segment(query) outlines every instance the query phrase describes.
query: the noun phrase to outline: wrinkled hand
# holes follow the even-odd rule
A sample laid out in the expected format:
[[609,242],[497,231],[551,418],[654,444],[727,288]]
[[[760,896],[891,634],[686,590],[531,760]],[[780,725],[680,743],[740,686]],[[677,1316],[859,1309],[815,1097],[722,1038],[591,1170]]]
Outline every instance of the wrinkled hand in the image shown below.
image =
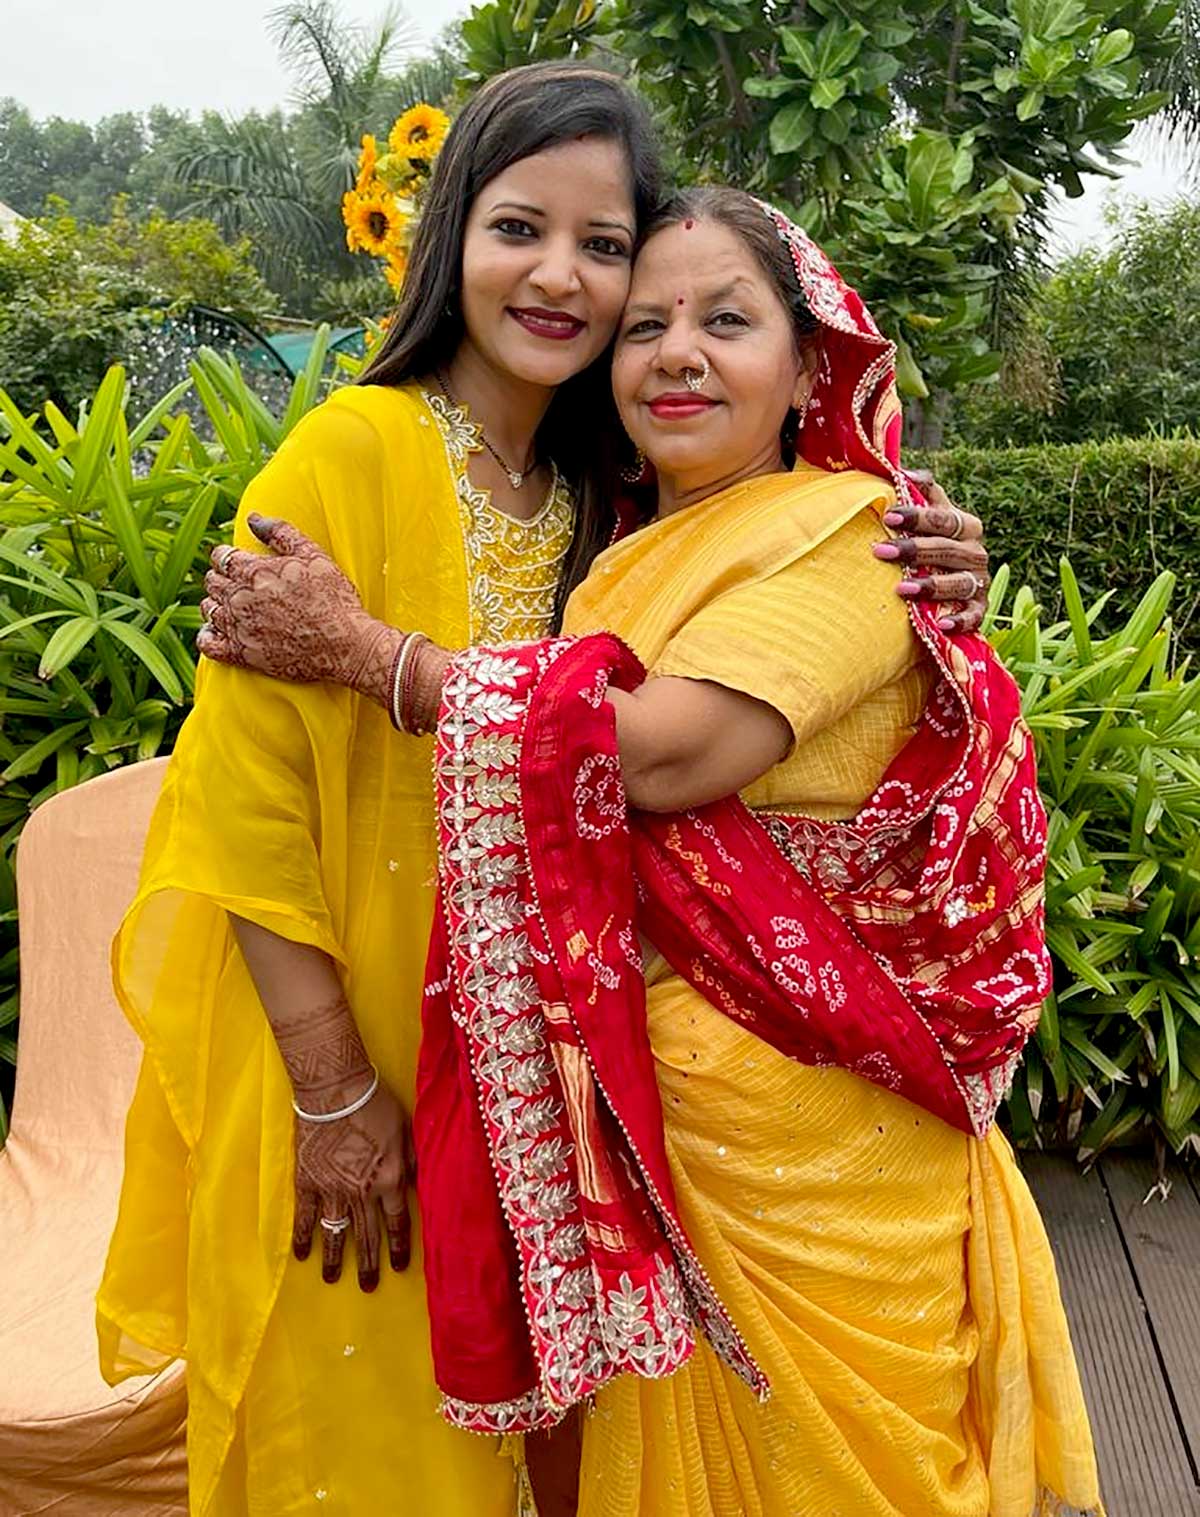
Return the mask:
[[[394,1271],[404,1271],[410,1260],[410,1225],[406,1192],[414,1170],[406,1111],[392,1092],[381,1084],[369,1102],[352,1115],[322,1125],[295,1118],[295,1203],[293,1249],[297,1260],[308,1258],[316,1229],[322,1240],[322,1279],[331,1284],[340,1278],[347,1234],[354,1235],[359,1287],[369,1293],[379,1284],[382,1234],[386,1234],[390,1264]],[[318,1228],[320,1219],[349,1218],[350,1227],[337,1233]],[[366,1086],[368,1077],[360,1076],[341,1104],[349,1104]]]
[[366,614],[354,586],[328,554],[290,524],[251,514],[250,530],[274,552],[264,555],[221,546],[213,551],[201,609],[205,622],[197,637],[197,649],[209,659],[295,682],[332,682],[359,690],[378,661],[388,657],[383,647],[392,631]]
[[[949,609],[938,624],[946,632],[973,632],[979,628],[987,605],[988,553],[983,541],[983,525],[979,518],[955,507],[941,487],[926,471],[912,471],[929,503],[920,507],[897,505],[884,516],[884,523],[902,535],[891,542],[875,545],[876,557],[900,564],[907,572],[896,591],[906,598],[961,604],[961,609]],[[909,571],[920,570],[930,571],[919,577]]]

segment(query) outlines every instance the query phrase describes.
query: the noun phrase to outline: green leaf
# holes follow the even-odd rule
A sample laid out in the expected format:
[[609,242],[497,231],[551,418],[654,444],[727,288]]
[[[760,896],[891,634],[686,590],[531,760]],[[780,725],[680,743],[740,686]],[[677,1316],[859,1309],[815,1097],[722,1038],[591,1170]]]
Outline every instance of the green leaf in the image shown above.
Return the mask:
[[828,110],[839,102],[845,93],[847,80],[843,77],[819,79],[814,85],[810,95],[811,103],[815,109],[822,111]]
[[74,478],[72,484],[72,502],[76,509],[82,509],[90,498],[91,492],[114,447],[118,418],[122,414],[126,392],[125,370],[119,365],[113,365],[107,372],[95,394],[88,412],[75,462]]
[[1030,89],[1023,96],[1017,107],[1016,112],[1017,119],[1022,122],[1026,122],[1039,114],[1044,103],[1044,95],[1040,90]]
[[846,23],[840,16],[834,16],[822,27],[816,38],[817,77],[829,79],[845,70],[856,58],[868,33],[866,28],[857,22]]
[[104,470],[104,495],[103,518],[109,527],[141,595],[153,611],[161,609],[158,590],[144,546],[140,529],[125,492],[124,486],[111,464]]
[[746,94],[754,98],[777,99],[794,92],[800,87],[798,81],[785,75],[777,75],[773,77],[753,76],[744,81],[743,88]]
[[773,152],[781,155],[796,151],[813,137],[815,129],[815,119],[812,109],[807,101],[795,101],[783,107],[772,119],[769,132],[770,145]]
[[907,147],[906,162],[907,199],[916,227],[928,227],[938,215],[942,204],[952,192],[955,172],[955,148],[944,134],[921,129],[914,134]]
[[0,773],[0,787],[16,779],[35,773],[46,760],[54,756],[60,747],[70,742],[88,726],[87,721],[75,721],[58,728],[27,748]]
[[791,26],[780,26],[777,32],[783,46],[786,57],[796,64],[809,79],[815,79],[818,74],[817,54],[812,36]]
[[156,430],[177,403],[193,387],[190,378],[182,381],[173,387],[150,408],[130,434],[129,443],[131,450],[136,452],[150,440]]
[[216,483],[211,483],[196,493],[174,537],[170,551],[161,571],[158,588],[162,604],[169,605],[178,598],[185,579],[209,527],[218,497]]
[[174,703],[179,705],[183,698],[183,689],[178,675],[161,649],[143,632],[123,620],[105,618],[102,629],[125,644],[146,667]]
[[1133,49],[1135,39],[1131,32],[1122,28],[1118,28],[1104,34],[1098,41],[1092,56],[1092,64],[1097,67],[1104,68],[1122,61],[1128,57]]
[[99,626],[97,618],[89,616],[70,619],[62,624],[49,639],[42,654],[38,670],[40,679],[49,681],[68,665],[87,644]]
[[1090,665],[1093,659],[1093,649],[1089,625],[1075,574],[1068,559],[1062,556],[1059,561],[1060,579],[1064,600],[1075,643],[1076,653],[1081,665]]
[[896,340],[896,376],[898,391],[903,395],[919,398],[928,398],[929,391],[908,341],[899,336]]

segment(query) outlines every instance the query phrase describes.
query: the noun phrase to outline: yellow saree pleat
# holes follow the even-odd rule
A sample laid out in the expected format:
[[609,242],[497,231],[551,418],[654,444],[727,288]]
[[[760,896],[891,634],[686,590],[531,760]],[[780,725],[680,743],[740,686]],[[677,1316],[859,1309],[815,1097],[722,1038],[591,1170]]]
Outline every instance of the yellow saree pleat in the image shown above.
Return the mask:
[[[679,1374],[662,1382],[625,1378],[603,1389],[585,1426],[580,1517],[1035,1517],[1100,1510],[1091,1438],[1048,1245],[1028,1191],[998,1133],[979,1143],[887,1091],[844,1071],[794,1065],[714,1008],[658,961],[650,976],[649,1023],[680,1210],[702,1263],[772,1382],[772,1398],[761,1407],[703,1345]],[[829,816],[848,815],[868,796],[920,712],[926,678],[890,571],[869,556],[887,494],[867,475],[808,473],[750,481],[609,549],[567,607],[567,630],[606,626],[625,638],[654,673],[712,679],[772,703],[791,723],[797,743],[786,759],[746,794],[752,804]]]

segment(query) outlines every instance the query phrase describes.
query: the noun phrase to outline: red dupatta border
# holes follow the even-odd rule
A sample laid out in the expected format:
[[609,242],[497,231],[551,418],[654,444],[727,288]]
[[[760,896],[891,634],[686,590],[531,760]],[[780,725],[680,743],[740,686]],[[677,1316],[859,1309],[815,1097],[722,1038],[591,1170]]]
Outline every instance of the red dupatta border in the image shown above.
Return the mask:
[[[435,1373],[448,1421],[478,1432],[526,1431],[550,1425],[620,1371],[655,1377],[671,1374],[692,1354],[696,1323],[728,1364],[761,1396],[769,1389],[692,1250],[676,1211],[645,1017],[645,994],[623,794],[604,795],[604,823],[576,835],[574,791],[580,774],[619,775],[612,708],[604,698],[610,678],[639,684],[643,670],[614,638],[563,639],[496,650],[472,649],[456,658],[444,686],[435,762],[441,888],[428,965],[414,1130]],[[534,693],[543,712],[574,717],[565,747],[530,715]],[[553,904],[540,900],[538,883],[552,884]]]

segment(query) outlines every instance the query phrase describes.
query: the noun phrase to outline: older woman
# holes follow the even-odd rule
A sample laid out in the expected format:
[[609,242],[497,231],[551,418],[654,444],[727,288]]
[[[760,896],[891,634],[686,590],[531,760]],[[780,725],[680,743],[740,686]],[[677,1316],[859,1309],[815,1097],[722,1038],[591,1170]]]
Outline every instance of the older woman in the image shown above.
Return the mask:
[[[359,680],[408,732],[437,731],[435,773],[442,891],[430,953],[416,1129],[435,1371],[451,1421],[480,1430],[546,1427],[587,1395],[597,1398],[585,1428],[580,1510],[590,1516],[812,1512],[937,1517],[1014,1517],[1100,1510],[1090,1436],[1045,1234],[992,1117],[1049,982],[1041,922],[1042,815],[1015,690],[983,643],[950,644],[929,614],[907,618],[863,550],[908,483],[898,469],[890,349],[817,248],[780,216],[733,191],[686,195],[650,225],[618,338],[613,381],[623,423],[656,470],[657,518],[601,555],[565,609],[565,639],[450,654],[420,636],[370,623],[332,562],[286,528],[259,524],[295,571],[261,576],[236,559],[218,585],[219,656],[265,649],[282,606],[303,619],[297,586],[316,587],[376,675]],[[635,923],[659,952],[642,971]],[[310,661],[302,678],[337,673]]]

